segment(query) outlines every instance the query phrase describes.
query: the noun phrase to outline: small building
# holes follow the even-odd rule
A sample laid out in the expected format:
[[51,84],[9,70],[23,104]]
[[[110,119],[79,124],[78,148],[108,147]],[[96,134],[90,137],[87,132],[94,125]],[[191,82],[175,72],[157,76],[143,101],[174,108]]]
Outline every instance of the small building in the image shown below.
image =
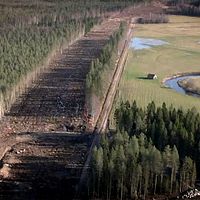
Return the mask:
[[147,77],[148,79],[152,79],[153,80],[158,78],[156,74],[148,74]]

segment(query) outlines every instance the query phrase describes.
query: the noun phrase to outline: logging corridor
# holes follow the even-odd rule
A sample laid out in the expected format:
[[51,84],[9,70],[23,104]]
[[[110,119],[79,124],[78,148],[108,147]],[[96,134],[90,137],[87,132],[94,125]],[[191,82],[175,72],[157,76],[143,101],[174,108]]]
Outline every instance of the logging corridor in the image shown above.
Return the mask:
[[[42,194],[47,195],[46,189],[51,187],[51,196],[56,198],[62,196],[64,191],[70,199],[75,192],[75,186],[78,182],[86,157],[88,150],[94,136],[87,134],[74,133],[74,131],[83,131],[82,127],[83,121],[82,117],[85,100],[84,92],[85,88],[85,80],[92,60],[97,58],[100,54],[102,49],[109,39],[112,34],[117,31],[120,25],[120,21],[110,19],[95,28],[68,48],[64,49],[61,54],[51,62],[49,68],[44,71],[24,94],[20,96],[3,119],[0,128],[3,133],[16,133],[15,143],[6,153],[3,159],[3,166],[0,171],[0,176],[3,177],[3,182],[0,187],[0,197],[4,198],[8,193],[10,198],[17,194],[21,198],[27,199],[29,195],[36,195],[36,198],[41,198]],[[71,133],[62,133],[63,130],[73,132]],[[52,130],[56,131],[53,134],[48,132]],[[57,188],[60,188],[60,192],[57,192]],[[50,184],[52,181],[57,184]],[[8,191],[17,191],[12,193]],[[33,194],[36,189],[37,193]],[[62,181],[59,180],[62,176]],[[9,137],[7,141],[9,144]]]
[[[6,115],[9,117],[13,117],[15,124],[25,123],[26,129],[28,120],[24,120],[24,118],[28,119],[28,117],[38,119],[43,125],[46,121],[50,125],[52,120],[55,125],[54,130],[63,130],[63,126],[68,129],[75,129],[71,131],[80,131],[84,123],[83,114],[85,102],[85,80],[92,60],[99,56],[101,50],[108,40],[110,35],[119,27],[119,22],[110,21],[104,23],[98,28],[93,29],[90,33],[70,46],[70,48],[64,49],[62,54],[51,63],[49,68],[45,70],[27,91],[27,92],[20,96],[16,102],[12,106],[10,110]],[[38,126],[38,123],[33,123],[27,131],[34,131],[41,127],[45,128],[45,126]],[[108,28],[108,24],[112,23]]]

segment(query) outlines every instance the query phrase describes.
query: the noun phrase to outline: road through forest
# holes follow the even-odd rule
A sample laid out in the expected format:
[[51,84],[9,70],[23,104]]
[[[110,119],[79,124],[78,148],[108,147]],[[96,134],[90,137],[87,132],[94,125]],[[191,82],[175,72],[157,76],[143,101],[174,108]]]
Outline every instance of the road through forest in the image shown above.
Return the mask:
[[85,81],[90,65],[91,61],[99,56],[102,49],[107,42],[109,38],[119,27],[121,21],[113,19],[108,19],[100,25],[94,27],[89,33],[78,40],[68,48],[64,49],[62,53],[51,62],[49,68],[44,71],[39,77],[27,90],[24,94],[20,96],[2,120],[0,126],[1,133],[0,138],[1,164],[0,175],[1,179],[0,188],[0,198],[7,196],[11,199],[44,199],[44,196],[50,193],[52,198],[61,198],[66,192],[69,196],[74,194],[75,186],[79,179],[85,159],[94,137],[92,134],[82,133],[85,95]]
[[[83,117],[85,101],[85,81],[90,65],[91,61],[99,56],[102,49],[107,42],[109,38],[119,27],[121,20],[129,21],[134,15],[138,15],[138,8],[135,13],[131,10],[118,13],[109,19],[107,19],[99,25],[94,27],[90,32],[78,40],[68,48],[64,49],[60,55],[53,59],[49,66],[27,90],[24,94],[20,96],[10,110],[0,122],[0,153],[1,157],[0,182],[0,199],[65,199],[66,195],[71,200],[75,192],[76,186],[80,181],[81,173],[84,180],[84,173],[83,169],[86,169],[89,163],[91,150],[99,139],[93,134],[83,133]],[[111,109],[117,87],[120,79],[127,53],[128,40],[131,35],[130,31],[114,73],[113,78],[104,102],[98,122],[98,133],[105,130],[109,113]],[[143,13],[150,12],[156,9],[152,7],[146,8],[141,7]]]

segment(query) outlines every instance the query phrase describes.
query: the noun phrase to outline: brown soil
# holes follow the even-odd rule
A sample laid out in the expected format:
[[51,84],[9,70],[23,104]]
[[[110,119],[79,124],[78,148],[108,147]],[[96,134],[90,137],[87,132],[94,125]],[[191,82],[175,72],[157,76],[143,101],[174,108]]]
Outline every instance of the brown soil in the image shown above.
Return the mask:
[[[27,199],[29,194],[37,199],[46,199],[50,193],[51,195],[49,199],[60,198],[67,195],[70,197],[75,191],[74,183],[78,181],[85,160],[85,156],[92,140],[92,136],[90,135],[76,134],[78,135],[62,133],[30,133],[29,136],[30,140],[23,140],[12,147],[12,150],[5,155],[3,161],[3,166],[1,169],[0,174],[3,181],[0,185],[0,197],[3,198],[8,195],[10,199],[19,199],[15,196],[21,195],[22,199]],[[67,187],[64,191],[56,192],[63,187]],[[13,184],[11,192],[9,190],[9,183]],[[25,133],[25,137],[27,137],[27,133]],[[49,193],[45,193],[47,189]],[[23,133],[21,136],[24,137]]]

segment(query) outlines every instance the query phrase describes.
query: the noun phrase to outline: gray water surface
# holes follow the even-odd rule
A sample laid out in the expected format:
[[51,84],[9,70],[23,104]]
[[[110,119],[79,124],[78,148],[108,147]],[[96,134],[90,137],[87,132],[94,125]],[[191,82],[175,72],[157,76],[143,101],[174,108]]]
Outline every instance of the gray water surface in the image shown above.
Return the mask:
[[174,90],[179,93],[192,96],[196,97],[200,97],[200,95],[192,93],[186,91],[181,87],[178,85],[178,81],[181,80],[183,80],[189,78],[195,78],[199,77],[200,79],[200,75],[184,75],[186,76],[182,76],[170,79],[165,81],[164,84],[168,87]]
[[149,38],[145,38],[135,37],[131,39],[130,47],[136,50],[149,49],[155,46],[157,46],[169,44],[168,42],[161,40]]

